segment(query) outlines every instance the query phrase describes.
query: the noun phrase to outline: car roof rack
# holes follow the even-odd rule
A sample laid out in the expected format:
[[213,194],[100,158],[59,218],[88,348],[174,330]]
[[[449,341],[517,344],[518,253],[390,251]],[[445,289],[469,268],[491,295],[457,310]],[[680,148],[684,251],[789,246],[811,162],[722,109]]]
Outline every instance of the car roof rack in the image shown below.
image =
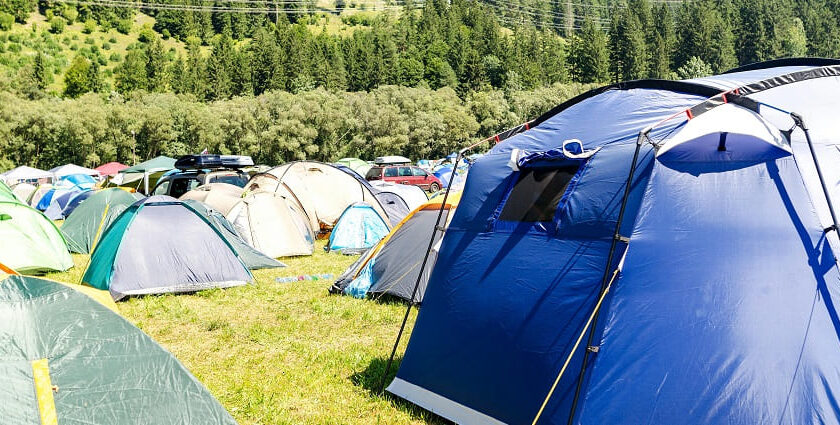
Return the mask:
[[183,171],[194,170],[209,169],[213,170],[218,169],[237,169],[253,166],[254,162],[250,156],[234,155],[202,154],[196,155],[185,155],[178,159],[175,164],[176,168]]

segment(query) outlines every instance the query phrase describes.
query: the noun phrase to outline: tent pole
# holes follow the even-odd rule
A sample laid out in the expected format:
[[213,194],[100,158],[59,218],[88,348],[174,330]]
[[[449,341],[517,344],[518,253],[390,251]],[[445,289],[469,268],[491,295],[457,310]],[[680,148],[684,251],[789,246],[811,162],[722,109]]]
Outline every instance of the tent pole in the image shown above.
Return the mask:
[[[393,347],[379,386],[379,393],[383,393],[385,389],[385,384],[399,344],[418,290],[430,253],[434,245],[435,237],[438,231],[443,212],[452,187],[452,184],[448,185],[443,198],[424,258],[409,301],[407,305],[406,311],[395,342]],[[487,141],[482,139],[482,141],[460,150],[456,159],[453,170],[456,170],[458,164],[466,152],[480,144]]]
[[[620,233],[628,200],[632,190],[632,184],[634,179],[641,147],[647,138],[651,129],[647,128],[640,132],[637,138],[636,145],[631,165],[629,170],[613,237],[605,268],[601,286],[599,293],[599,298],[603,297],[605,292],[609,286],[610,280],[610,272],[618,243],[624,240]],[[583,378],[589,358],[590,350],[594,339],[600,312],[596,311],[593,319],[589,325],[589,333],[586,345],[584,349],[584,355],[578,377],[574,396],[568,420],[569,425],[573,424],[574,415],[582,388]]]
[[832,203],[830,192],[825,182],[821,167],[814,148],[808,127],[806,125],[802,116],[794,112],[790,113],[790,115],[796,125],[802,129],[805,135],[806,139],[815,167],[829,210],[833,222],[833,226],[825,229],[825,233],[833,229],[836,232],[840,232],[840,226],[838,226],[838,219]]

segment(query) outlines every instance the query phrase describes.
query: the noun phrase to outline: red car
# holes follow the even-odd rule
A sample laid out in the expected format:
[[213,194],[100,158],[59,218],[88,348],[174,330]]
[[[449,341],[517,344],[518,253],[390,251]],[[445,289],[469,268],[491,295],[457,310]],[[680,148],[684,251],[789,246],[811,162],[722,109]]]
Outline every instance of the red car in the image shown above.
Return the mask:
[[438,178],[419,167],[415,166],[401,165],[384,165],[382,166],[373,166],[367,173],[365,177],[368,181],[377,180],[382,180],[395,183],[411,185],[415,185],[431,192],[436,192],[440,190],[442,186],[441,182]]

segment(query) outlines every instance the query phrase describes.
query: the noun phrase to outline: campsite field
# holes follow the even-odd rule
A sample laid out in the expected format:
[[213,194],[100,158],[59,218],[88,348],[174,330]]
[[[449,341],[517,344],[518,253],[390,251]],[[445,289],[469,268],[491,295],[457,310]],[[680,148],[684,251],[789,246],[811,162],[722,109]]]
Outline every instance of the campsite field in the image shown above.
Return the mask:
[[[121,314],[151,336],[171,352],[204,383],[240,424],[408,424],[441,423],[439,418],[398,399],[375,393],[405,309],[405,304],[374,302],[327,294],[328,280],[275,283],[277,277],[331,273],[337,277],[356,257],[324,253],[324,241],[318,241],[313,257],[283,259],[288,268],[255,271],[256,284],[227,290],[212,290],[190,295],[148,296],[117,303]],[[49,278],[72,283],[78,283],[88,260],[88,256],[74,255],[76,267],[65,273],[51,274]],[[415,309],[410,317],[409,330],[416,316]],[[406,337],[399,352],[404,352]]]

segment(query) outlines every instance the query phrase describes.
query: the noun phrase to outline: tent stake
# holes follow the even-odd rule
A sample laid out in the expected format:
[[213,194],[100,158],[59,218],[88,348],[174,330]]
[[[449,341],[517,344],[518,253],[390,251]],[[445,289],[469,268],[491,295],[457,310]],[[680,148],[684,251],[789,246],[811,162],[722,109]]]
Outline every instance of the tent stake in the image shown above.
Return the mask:
[[[601,286],[599,293],[599,298],[603,297],[610,283],[609,279],[616,250],[619,241],[622,241],[621,228],[627,204],[632,188],[632,183],[634,178],[641,147],[647,138],[650,128],[647,128],[639,133],[631,165],[629,171],[612,241],[605,268]],[[590,350],[585,348],[580,371],[578,377],[574,396],[568,420],[569,425],[573,423],[574,415],[582,388],[583,378],[589,358]],[[600,311],[596,311],[590,325],[588,338],[585,347],[591,347],[594,339],[598,320],[600,315]]]
[[808,127],[806,125],[802,116],[792,111],[790,114],[796,125],[802,129],[805,135],[806,139],[815,167],[829,210],[832,219],[833,227],[824,230],[827,232],[832,229],[836,232],[840,232],[840,226],[838,226],[838,220],[832,202],[831,197],[822,172],[821,167],[814,148]]

